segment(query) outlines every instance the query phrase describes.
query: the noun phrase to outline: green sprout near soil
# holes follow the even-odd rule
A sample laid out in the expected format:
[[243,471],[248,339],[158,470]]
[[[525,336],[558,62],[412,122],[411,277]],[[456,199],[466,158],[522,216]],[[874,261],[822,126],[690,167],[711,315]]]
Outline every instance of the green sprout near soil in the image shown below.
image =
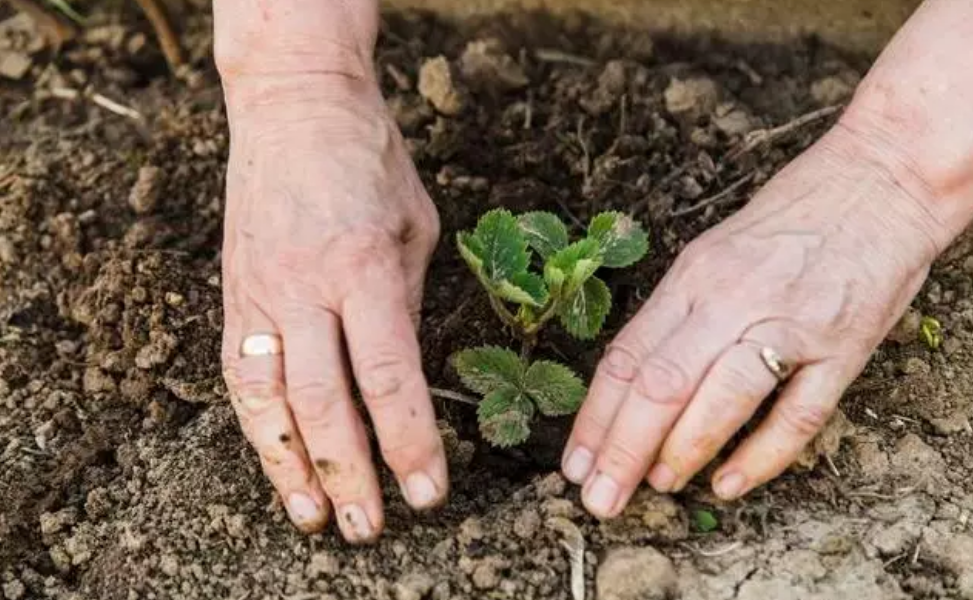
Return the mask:
[[79,25],[84,26],[86,22],[85,17],[75,10],[71,4],[66,0],[47,0],[48,5],[49,4],[65,16]]
[[[599,268],[625,268],[640,260],[648,250],[648,234],[630,217],[619,212],[603,212],[592,219],[584,238],[571,242],[567,226],[555,214],[534,211],[517,216],[506,210],[496,209],[483,214],[473,232],[460,232],[457,236],[458,250],[487,293],[494,312],[521,343],[520,354],[505,348],[486,346],[463,350],[452,356],[452,363],[465,386],[483,397],[478,406],[478,420],[483,437],[498,447],[511,447],[525,442],[530,437],[530,423],[537,411],[548,418],[576,413],[587,391],[581,379],[568,367],[549,360],[530,360],[542,328],[555,318],[568,333],[581,340],[593,339],[600,331],[611,308],[611,293],[606,283],[595,275]],[[537,264],[539,272],[530,268]]]
[[932,350],[936,350],[942,345],[943,337],[942,326],[938,320],[929,316],[924,316],[920,322],[920,337],[925,344]]
[[719,520],[711,511],[701,509],[693,512],[692,518],[695,529],[701,533],[709,533],[719,528]]

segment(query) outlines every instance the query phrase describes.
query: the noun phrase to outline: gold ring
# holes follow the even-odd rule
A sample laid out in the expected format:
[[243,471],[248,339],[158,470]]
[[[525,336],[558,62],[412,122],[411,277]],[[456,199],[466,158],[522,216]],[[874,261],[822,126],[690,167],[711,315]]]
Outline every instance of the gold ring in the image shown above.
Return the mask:
[[281,336],[273,333],[256,333],[245,337],[241,343],[239,352],[241,357],[274,356],[283,354],[283,342]]
[[766,346],[761,348],[760,353],[760,357],[768,369],[781,383],[786,381],[793,373],[793,366],[788,363],[772,348]]

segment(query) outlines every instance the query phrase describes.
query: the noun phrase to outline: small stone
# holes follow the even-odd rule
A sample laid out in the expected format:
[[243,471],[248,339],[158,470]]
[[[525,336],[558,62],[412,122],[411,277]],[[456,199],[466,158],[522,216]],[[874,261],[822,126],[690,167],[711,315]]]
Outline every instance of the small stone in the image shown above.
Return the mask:
[[906,375],[926,375],[932,372],[931,366],[924,359],[917,357],[908,357],[900,366],[901,372]]
[[537,510],[532,508],[528,508],[521,512],[516,519],[513,526],[514,532],[517,536],[525,540],[533,537],[537,532],[541,524],[541,517]]
[[169,577],[175,577],[179,571],[179,564],[177,558],[171,555],[164,555],[160,561],[160,570]]
[[542,503],[541,508],[542,512],[547,518],[556,517],[571,519],[578,516],[582,513],[571,500],[563,498],[549,498]]
[[435,583],[431,576],[425,573],[412,573],[405,576],[395,583],[393,588],[395,600],[420,600],[428,595],[431,591]]
[[474,585],[477,589],[484,590],[488,590],[496,588],[500,581],[500,578],[495,560],[486,559],[476,566],[471,577]]
[[749,114],[745,111],[741,109],[733,109],[721,114],[716,115],[713,120],[713,124],[725,135],[732,138],[745,135],[753,129],[753,123]]
[[42,513],[39,518],[41,533],[44,535],[50,535],[58,533],[65,529],[74,525],[77,520],[77,511],[73,508],[66,508],[56,512]]
[[146,214],[154,210],[158,202],[161,185],[161,170],[157,167],[149,165],[140,168],[136,182],[130,191],[128,202],[131,208],[138,214]]
[[890,332],[887,339],[898,344],[904,345],[912,343],[919,339],[919,334],[922,317],[919,311],[910,307]]
[[166,304],[173,308],[177,308],[182,306],[185,302],[185,298],[182,294],[175,292],[165,292],[165,300]]
[[150,343],[140,349],[136,355],[135,362],[136,366],[144,370],[148,370],[166,364],[169,360],[179,341],[172,335],[166,332],[156,331],[150,332]]
[[463,92],[458,88],[454,80],[449,62],[445,57],[439,56],[425,61],[420,69],[418,88],[420,94],[436,108],[442,114],[448,116],[455,116],[461,113],[465,107],[465,100]]
[[543,498],[555,497],[563,495],[566,490],[567,483],[564,477],[558,472],[553,472],[545,476],[535,483],[535,490],[538,497]]
[[14,244],[9,237],[0,234],[0,264],[13,265],[17,260],[17,256]]
[[818,80],[813,83],[810,90],[812,98],[820,105],[832,105],[846,100],[851,97],[857,84],[857,75],[851,75],[842,76],[829,76]]
[[462,545],[467,545],[474,541],[481,540],[485,535],[485,530],[481,521],[475,517],[469,517],[461,524],[457,538]]
[[243,539],[247,534],[246,519],[244,515],[240,514],[235,514],[225,519],[225,522],[227,533],[232,537]]
[[14,80],[19,80],[25,76],[29,71],[33,64],[30,56],[22,52],[9,50],[0,49],[0,76]]
[[332,576],[340,573],[340,564],[337,558],[329,552],[321,551],[312,555],[308,565],[304,571],[309,579],[314,579],[323,576]]
[[610,550],[598,569],[596,579],[597,592],[599,600],[666,600],[675,597],[677,583],[677,575],[674,567],[669,558],[653,548],[622,547]]
[[691,121],[712,113],[716,108],[719,97],[718,89],[714,80],[704,77],[697,77],[683,80],[673,79],[664,92],[664,96],[666,108],[670,115],[679,118],[685,118]]
[[465,80],[473,86],[482,89],[497,89],[503,91],[509,91],[519,89],[528,85],[529,81],[521,66],[511,57],[504,52],[501,42],[493,38],[485,40],[474,40],[467,45],[459,61],[459,68]]
[[3,597],[9,600],[19,600],[24,597],[26,589],[23,583],[16,579],[2,585]]

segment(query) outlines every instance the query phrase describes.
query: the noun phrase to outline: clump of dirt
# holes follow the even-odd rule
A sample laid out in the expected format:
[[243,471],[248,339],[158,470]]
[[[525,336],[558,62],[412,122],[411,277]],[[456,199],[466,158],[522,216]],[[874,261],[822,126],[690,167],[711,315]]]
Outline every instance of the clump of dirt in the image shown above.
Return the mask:
[[[221,310],[219,264],[223,179],[228,137],[218,81],[209,57],[211,18],[205,10],[187,6],[179,26],[191,65],[173,79],[137,10],[96,4],[89,29],[55,57],[34,41],[16,47],[27,66],[17,82],[0,88],[0,279],[0,598],[261,598],[570,598],[575,566],[561,542],[584,538],[582,577],[588,593],[608,598],[973,598],[970,470],[973,466],[973,238],[963,238],[941,259],[910,313],[847,395],[843,413],[802,462],[803,467],[732,505],[715,500],[702,477],[677,497],[641,490],[620,519],[599,523],[583,514],[576,491],[550,469],[555,469],[569,419],[539,422],[528,446],[502,453],[480,443],[471,407],[437,401],[455,485],[448,506],[431,515],[415,515],[388,485],[388,533],[372,548],[349,548],[332,532],[306,538],[292,529],[238,429],[220,377]],[[711,39],[656,38],[578,17],[558,20],[531,13],[448,26],[425,14],[386,14],[377,60],[383,90],[441,215],[445,234],[431,266],[421,338],[428,378],[436,387],[460,390],[447,357],[467,345],[509,342],[451,243],[489,207],[552,210],[578,226],[600,210],[624,210],[651,230],[651,256],[633,269],[607,274],[617,306],[596,343],[581,343],[553,330],[537,349],[589,376],[605,343],[641,305],[687,241],[741,207],[759,186],[825,131],[869,63],[808,40],[785,46],[738,46]],[[946,335],[938,352],[918,341],[921,315],[938,318]],[[811,112],[819,118],[742,151],[756,135]],[[717,530],[703,534],[695,521],[700,510],[716,517]],[[94,93],[128,108],[95,103]]]

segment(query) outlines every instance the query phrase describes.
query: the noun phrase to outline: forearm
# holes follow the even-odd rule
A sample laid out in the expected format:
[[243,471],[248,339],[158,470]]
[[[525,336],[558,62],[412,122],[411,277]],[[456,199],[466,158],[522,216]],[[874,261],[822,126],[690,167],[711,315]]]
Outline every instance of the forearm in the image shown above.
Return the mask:
[[890,43],[863,82],[842,120],[842,125],[853,130],[882,154],[891,174],[917,201],[941,230],[940,246],[945,246],[968,225],[973,217],[973,56],[970,52],[973,35],[973,4],[967,0],[927,0]]
[[285,102],[288,98],[308,94],[342,93],[339,87],[375,86],[372,59],[379,24],[378,0],[317,0],[310,2],[299,0],[214,0],[214,52],[231,110],[238,103]]

